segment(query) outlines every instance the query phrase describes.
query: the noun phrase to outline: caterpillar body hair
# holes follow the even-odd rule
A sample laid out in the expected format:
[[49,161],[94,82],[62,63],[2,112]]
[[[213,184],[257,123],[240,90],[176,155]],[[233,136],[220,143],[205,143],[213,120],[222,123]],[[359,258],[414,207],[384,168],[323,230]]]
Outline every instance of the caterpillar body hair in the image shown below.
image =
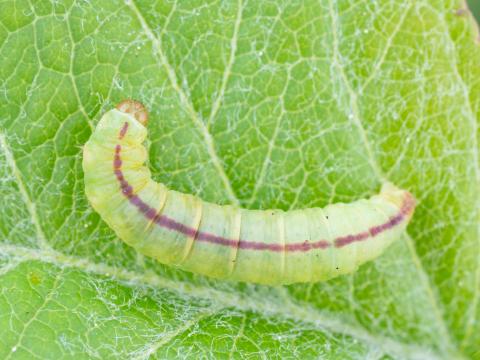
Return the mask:
[[223,206],[203,201],[198,197],[168,189],[164,184],[153,182],[149,169],[144,165],[148,155],[143,143],[147,135],[146,124],[148,117],[143,105],[132,100],[126,100],[113,109],[104,114],[84,148],[83,161],[86,194],[92,206],[121,239],[141,253],[156,259],[161,263],[176,266],[184,270],[217,278],[272,285],[323,281],[339,275],[353,272],[362,264],[381,255],[389,245],[401,236],[413,214],[416,202],[411,194],[389,183],[384,183],[379,194],[347,204],[342,203],[330,204],[325,207],[286,211],[276,210],[250,210],[228,205]]

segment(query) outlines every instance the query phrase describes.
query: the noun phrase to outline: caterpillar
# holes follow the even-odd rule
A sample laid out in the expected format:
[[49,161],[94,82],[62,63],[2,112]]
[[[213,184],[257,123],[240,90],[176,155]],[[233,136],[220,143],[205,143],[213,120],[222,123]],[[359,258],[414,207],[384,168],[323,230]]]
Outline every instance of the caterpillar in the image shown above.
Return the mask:
[[147,151],[143,145],[147,135],[147,111],[141,103],[133,100],[126,100],[103,115],[83,150],[83,165],[86,196],[93,207],[122,240],[144,255],[157,259],[161,263],[176,266],[184,270],[216,278],[271,285],[324,281],[339,275],[353,272],[362,264],[377,257],[402,234],[414,212],[415,199],[408,191],[402,190],[388,182],[384,183],[379,194],[347,204],[341,203],[330,204],[325,207],[286,211],[278,210],[250,210],[228,205],[223,206],[203,201],[198,197],[168,189],[164,184],[153,181],[149,170],[145,165]]

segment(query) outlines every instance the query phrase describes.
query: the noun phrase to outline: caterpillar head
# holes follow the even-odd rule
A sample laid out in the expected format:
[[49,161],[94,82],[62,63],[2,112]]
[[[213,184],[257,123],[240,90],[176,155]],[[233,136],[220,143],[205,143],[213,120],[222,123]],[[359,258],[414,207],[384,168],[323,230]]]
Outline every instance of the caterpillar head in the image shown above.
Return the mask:
[[131,99],[127,99],[120,102],[116,107],[120,111],[127,113],[131,115],[139,122],[146,127],[148,120],[148,112],[145,107],[141,102]]

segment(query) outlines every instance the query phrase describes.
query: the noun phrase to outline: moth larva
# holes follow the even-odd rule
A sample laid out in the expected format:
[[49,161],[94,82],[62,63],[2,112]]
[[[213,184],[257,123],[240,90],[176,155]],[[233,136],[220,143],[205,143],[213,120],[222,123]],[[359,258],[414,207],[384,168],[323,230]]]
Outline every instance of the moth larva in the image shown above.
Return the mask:
[[320,208],[287,211],[275,210],[248,210],[231,206],[222,206],[202,201],[197,197],[168,189],[165,185],[153,181],[145,164],[147,153],[143,143],[147,134],[146,126],[147,112],[139,102],[127,100],[104,115],[84,148],[83,167],[85,175],[85,191],[92,206],[118,235],[123,240],[145,255],[150,256],[165,264],[175,265],[182,269],[212,277],[267,284],[286,284],[298,282],[316,282],[355,271],[358,266],[379,256],[404,230],[414,211],[415,201],[411,194],[388,183],[383,184],[380,194],[348,204],[339,203]]

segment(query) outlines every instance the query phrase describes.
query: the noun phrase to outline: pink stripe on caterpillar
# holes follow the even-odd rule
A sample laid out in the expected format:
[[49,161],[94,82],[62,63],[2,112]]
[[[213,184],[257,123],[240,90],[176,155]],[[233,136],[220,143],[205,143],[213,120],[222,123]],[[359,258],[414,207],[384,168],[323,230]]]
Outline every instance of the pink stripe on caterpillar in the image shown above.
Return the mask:
[[[122,194],[148,219],[153,221],[157,225],[167,229],[181,233],[198,241],[219,245],[233,247],[238,247],[239,249],[265,251],[280,252],[306,252],[315,249],[325,249],[329,248],[333,245],[326,240],[320,240],[312,242],[307,241],[282,245],[283,244],[275,244],[244,240],[237,241],[209,233],[198,231],[184,224],[178,222],[164,215],[157,214],[155,209],[146,204],[141,198],[134,193],[134,189],[126,180],[121,169],[122,161],[120,156],[121,150],[121,145],[117,144],[115,148],[115,153],[113,163],[113,167],[114,173],[119,183]],[[333,244],[337,249],[355,242],[363,241],[369,238],[373,238],[399,224],[410,214],[414,207],[414,199],[408,192],[404,200],[401,208],[398,214],[392,217],[385,223],[369,228],[368,231],[339,237],[333,240]],[[128,123],[125,123],[119,134],[119,138],[123,138],[128,130]]]
[[125,122],[122,128],[119,133],[118,137],[121,141],[125,135],[128,129],[129,124],[127,123],[129,122]]

